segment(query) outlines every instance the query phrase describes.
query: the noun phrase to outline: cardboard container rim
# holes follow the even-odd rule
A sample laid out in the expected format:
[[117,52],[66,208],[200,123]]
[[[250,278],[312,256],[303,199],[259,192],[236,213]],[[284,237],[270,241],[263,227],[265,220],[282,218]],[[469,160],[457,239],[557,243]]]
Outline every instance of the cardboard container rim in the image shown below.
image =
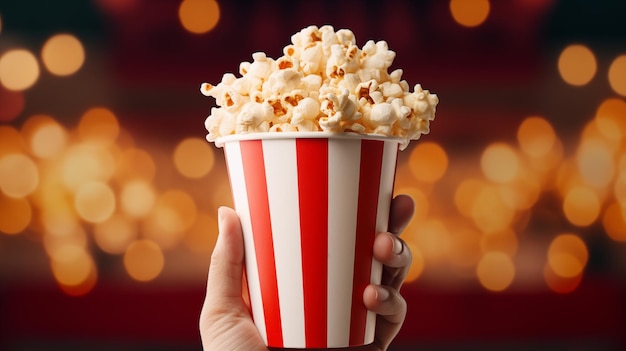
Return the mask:
[[234,134],[220,137],[215,140],[215,145],[218,147],[222,147],[227,142],[247,140],[269,140],[292,139],[333,139],[356,140],[378,140],[395,142],[400,144],[405,138],[389,136],[378,134],[365,134],[341,132],[263,132],[261,133]]

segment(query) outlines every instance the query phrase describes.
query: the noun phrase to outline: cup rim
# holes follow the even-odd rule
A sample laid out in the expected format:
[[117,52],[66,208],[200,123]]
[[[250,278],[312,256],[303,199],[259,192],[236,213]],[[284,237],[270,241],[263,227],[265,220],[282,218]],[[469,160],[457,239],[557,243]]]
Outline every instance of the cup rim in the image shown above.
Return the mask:
[[237,134],[233,134],[219,137],[215,140],[215,144],[217,147],[221,147],[227,142],[247,140],[269,140],[292,139],[333,139],[356,140],[378,140],[395,142],[399,144],[404,140],[404,138],[393,136],[388,136],[380,134],[364,134],[349,132],[335,132],[314,131],[310,132],[260,132]]

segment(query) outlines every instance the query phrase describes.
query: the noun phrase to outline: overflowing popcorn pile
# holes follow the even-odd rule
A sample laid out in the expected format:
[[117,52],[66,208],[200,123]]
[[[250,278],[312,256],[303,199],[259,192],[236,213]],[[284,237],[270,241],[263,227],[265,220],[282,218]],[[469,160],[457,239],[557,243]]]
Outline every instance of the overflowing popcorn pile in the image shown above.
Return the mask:
[[409,142],[429,132],[429,122],[434,119],[438,97],[416,84],[411,93],[408,83],[402,79],[403,70],[399,69],[387,73],[395,57],[385,41],[369,41],[359,50],[353,32],[345,28],[335,32],[332,26],[327,25],[322,27],[310,26],[291,36],[291,44],[283,49],[283,56],[275,60],[260,52],[252,54],[253,62],[242,62],[239,68],[240,78],[231,73],[224,74],[220,83],[215,86],[205,82],[201,86],[201,92],[216,99],[217,106],[213,107],[205,125],[208,131],[207,140],[212,142],[220,137],[238,133],[315,131],[336,132],[352,132],[364,134],[376,134],[402,138],[401,149],[405,149]]

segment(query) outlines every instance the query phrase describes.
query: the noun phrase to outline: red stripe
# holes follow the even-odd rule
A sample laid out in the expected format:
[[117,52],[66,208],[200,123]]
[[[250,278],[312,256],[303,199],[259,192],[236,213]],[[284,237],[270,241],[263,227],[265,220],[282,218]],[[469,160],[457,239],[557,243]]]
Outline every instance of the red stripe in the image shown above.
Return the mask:
[[384,142],[372,140],[361,140],[361,161],[359,185],[359,193],[357,215],[355,253],[352,305],[349,346],[361,345],[364,343],[367,314],[367,310],[363,302],[363,293],[366,286],[370,283],[373,251],[373,245],[376,233],[376,222],[382,163]]
[[328,141],[324,139],[298,139],[296,143],[298,171],[300,222],[303,278],[305,328],[306,348],[326,348],[327,334],[327,284],[328,228]]
[[262,144],[260,140],[240,141],[243,167],[250,212],[251,222],[259,276],[268,344],[277,347],[283,347],[283,341],[277,280],[276,276],[275,261],[272,236],[264,161]]

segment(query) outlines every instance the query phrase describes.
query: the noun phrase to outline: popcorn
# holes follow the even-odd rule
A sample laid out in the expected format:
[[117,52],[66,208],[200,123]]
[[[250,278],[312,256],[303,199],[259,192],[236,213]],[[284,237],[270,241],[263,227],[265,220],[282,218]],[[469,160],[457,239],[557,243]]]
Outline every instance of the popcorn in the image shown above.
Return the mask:
[[291,44],[283,48],[283,56],[275,60],[260,52],[252,53],[252,62],[242,62],[239,66],[240,78],[231,73],[224,74],[220,83],[216,85],[203,83],[200,90],[205,95],[215,98],[216,104],[204,123],[208,132],[207,139],[213,143],[218,137],[241,133],[282,132],[346,132],[383,135],[401,138],[400,148],[404,150],[410,142],[429,132],[430,121],[434,120],[438,97],[416,84],[411,92],[408,83],[402,79],[403,70],[397,69],[388,74],[396,53],[389,49],[385,41],[368,40],[362,48],[357,47],[354,33],[347,29],[334,30],[332,26],[327,25],[322,27],[310,26],[291,36]]

